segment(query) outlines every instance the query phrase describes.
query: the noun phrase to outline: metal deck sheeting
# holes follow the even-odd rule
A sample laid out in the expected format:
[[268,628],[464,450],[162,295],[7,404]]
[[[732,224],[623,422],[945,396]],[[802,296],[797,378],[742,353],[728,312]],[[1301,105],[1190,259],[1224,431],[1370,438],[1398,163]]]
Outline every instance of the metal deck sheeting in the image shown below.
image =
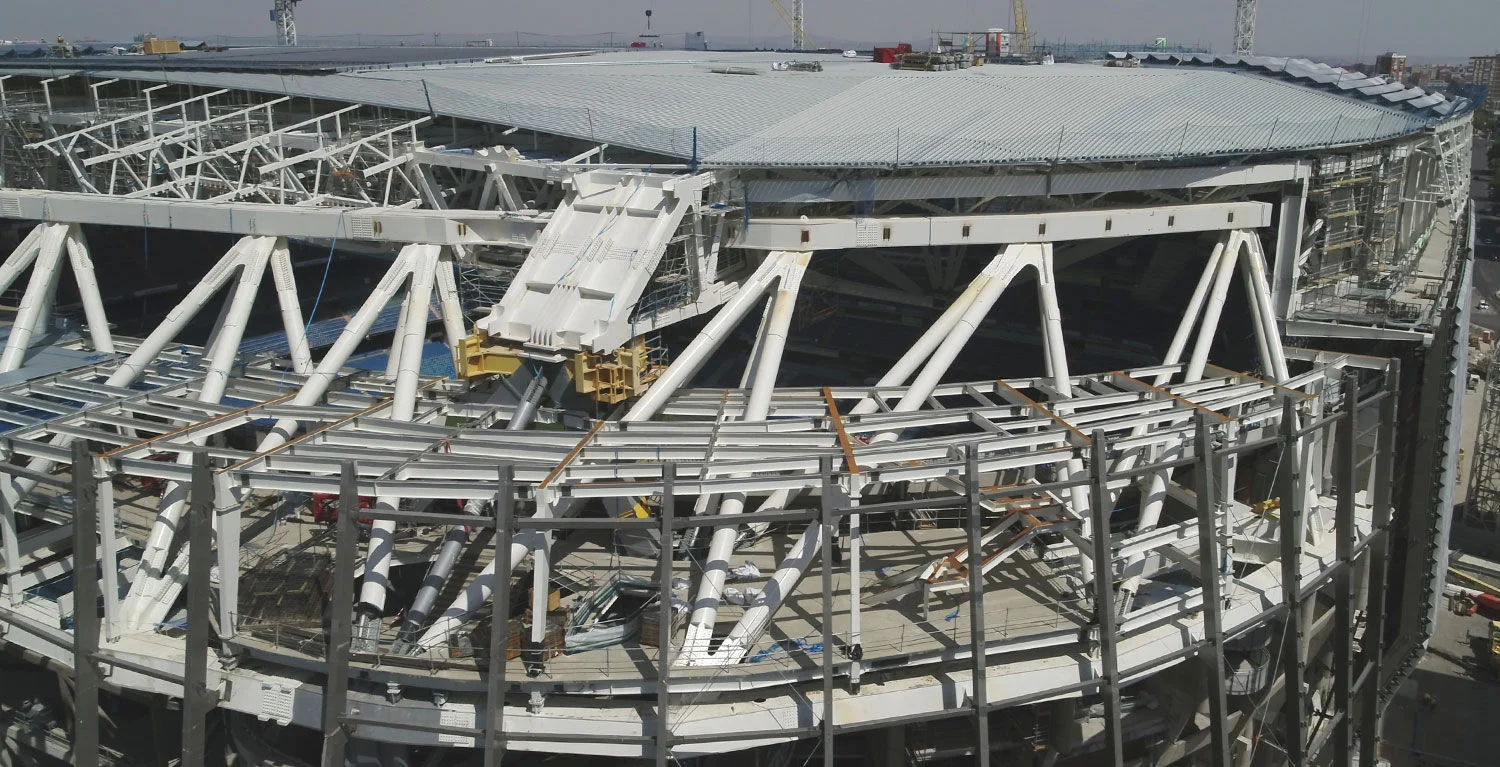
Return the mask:
[[[1275,73],[1273,61],[1202,58],[1168,67],[1110,68],[1095,65],[989,66],[949,72],[898,72],[878,64],[819,54],[651,51],[314,75],[287,75],[235,72],[109,72],[109,76],[247,90],[384,106],[575,137],[682,159],[697,157],[705,166],[818,167],[946,166],[1148,160],[1241,155],[1369,142],[1412,133],[1443,119],[1455,102],[1433,102],[1425,92],[1347,73],[1294,60]],[[823,72],[772,71],[771,64],[793,58],[822,61]]]

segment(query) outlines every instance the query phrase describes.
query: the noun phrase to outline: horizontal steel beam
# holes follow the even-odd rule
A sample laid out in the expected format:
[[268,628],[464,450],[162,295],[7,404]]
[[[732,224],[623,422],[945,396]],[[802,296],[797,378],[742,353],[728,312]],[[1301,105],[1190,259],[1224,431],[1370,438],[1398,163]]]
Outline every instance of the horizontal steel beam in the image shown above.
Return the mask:
[[236,234],[399,243],[425,243],[443,245],[496,245],[529,249],[548,220],[544,217],[519,215],[495,211],[449,210],[418,210],[399,208],[350,209],[333,207],[287,206],[260,203],[191,201],[147,198],[130,199],[91,194],[26,190],[0,191],[0,218],[214,232]]
[[813,251],[859,248],[917,247],[980,244],[1042,243],[1197,232],[1256,229],[1271,225],[1273,205],[1259,202],[1228,202],[1199,204],[1073,211],[980,215],[807,218],[752,218],[744,228],[733,233],[729,245],[748,249]]

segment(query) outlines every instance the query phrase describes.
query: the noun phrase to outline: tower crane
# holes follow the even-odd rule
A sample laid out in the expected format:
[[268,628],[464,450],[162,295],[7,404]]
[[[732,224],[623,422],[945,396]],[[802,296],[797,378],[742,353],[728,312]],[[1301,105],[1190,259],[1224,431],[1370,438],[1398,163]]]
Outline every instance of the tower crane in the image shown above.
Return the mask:
[[804,0],[793,0],[793,6],[790,11],[780,0],[770,0],[772,5],[793,34],[793,46],[795,50],[804,50],[807,45],[804,10]]
[[270,13],[270,17],[276,28],[277,36],[277,44],[281,46],[294,46],[298,44],[294,10],[296,5],[301,0],[274,0],[274,6]]
[[1236,9],[1234,35],[1234,55],[1239,56],[1249,56],[1253,55],[1255,32],[1257,0],[1236,0]]
[[1030,53],[1032,48],[1032,37],[1028,21],[1026,0],[1012,0],[1013,25],[1012,34],[1012,52],[1016,54],[1025,55]]

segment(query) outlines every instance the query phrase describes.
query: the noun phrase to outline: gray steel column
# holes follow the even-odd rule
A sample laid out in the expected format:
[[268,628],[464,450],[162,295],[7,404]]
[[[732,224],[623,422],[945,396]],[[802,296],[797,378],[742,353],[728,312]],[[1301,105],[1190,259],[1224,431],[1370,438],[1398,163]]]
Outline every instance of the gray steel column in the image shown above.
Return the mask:
[[1204,669],[1210,716],[1211,762],[1216,767],[1226,767],[1231,763],[1230,740],[1226,719],[1227,711],[1225,668],[1223,647],[1220,545],[1217,520],[1221,496],[1231,491],[1222,485],[1223,459],[1215,454],[1213,437],[1207,414],[1199,411],[1196,422],[1196,442],[1198,486],[1198,537],[1201,581],[1203,586],[1204,645],[1199,657]]
[[1284,672],[1283,719],[1284,746],[1287,764],[1298,767],[1305,763],[1305,707],[1303,698],[1305,666],[1303,654],[1303,632],[1300,565],[1303,546],[1303,480],[1299,457],[1300,442],[1297,412],[1292,396],[1284,399],[1281,425],[1282,445],[1279,468],[1282,479],[1280,517],[1280,554],[1285,626],[1281,651]]
[[656,765],[666,767],[670,759],[670,738],[669,705],[672,623],[673,532],[675,517],[675,462],[666,462],[662,469],[663,488],[660,507],[661,535],[659,550],[659,617],[657,665],[657,710]]
[[213,478],[206,449],[198,448],[192,454],[192,476],[189,501],[188,529],[189,543],[187,597],[187,628],[183,683],[181,756],[183,765],[203,764],[206,756],[206,717],[212,701],[206,686],[210,630],[210,570],[213,559]]
[[1359,763],[1364,767],[1375,767],[1379,762],[1378,745],[1381,720],[1380,693],[1384,684],[1383,669],[1385,646],[1389,530],[1392,514],[1392,488],[1400,373],[1399,360],[1392,359],[1384,383],[1383,398],[1380,403],[1376,449],[1371,470],[1375,472],[1372,531],[1368,546],[1368,597],[1365,625],[1361,641],[1361,657],[1365,682],[1360,691],[1361,722],[1359,728]]
[[967,509],[968,544],[968,569],[970,600],[970,622],[973,682],[972,689],[977,758],[976,764],[986,767],[990,764],[989,717],[987,694],[987,666],[983,582],[983,559],[981,549],[983,514],[978,477],[978,451],[974,444],[965,445],[965,485]]
[[357,538],[356,523],[359,504],[355,466],[352,461],[344,461],[341,467],[339,514],[337,519],[333,590],[330,600],[330,628],[327,653],[327,680],[324,693],[322,767],[344,767],[349,733],[344,723],[347,707],[348,671],[352,637],[352,611],[354,607],[354,564],[357,557]]
[[833,512],[838,487],[832,475],[832,458],[825,455],[820,458],[819,469],[821,480],[821,517],[822,533],[821,537],[822,637],[822,662],[823,686],[822,719],[824,765],[834,765],[834,710],[833,619],[833,539],[837,530]]
[[1335,578],[1335,618],[1332,636],[1334,659],[1334,697],[1337,720],[1333,734],[1334,764],[1347,765],[1352,763],[1353,740],[1354,628],[1355,575],[1353,562],[1357,531],[1355,526],[1356,460],[1356,444],[1358,409],[1358,372],[1346,369],[1342,382],[1345,410],[1336,426],[1335,481],[1337,500],[1335,519],[1335,544],[1337,563]]
[[80,767],[95,767],[99,762],[99,698],[100,676],[94,657],[99,645],[100,621],[98,613],[99,585],[95,575],[95,554],[98,548],[95,488],[93,473],[94,460],[87,441],[80,439],[72,443],[72,487],[74,499],[73,532],[74,628],[74,667],[75,671],[73,752],[74,764]]
[[506,651],[508,640],[511,571],[509,558],[514,535],[514,506],[513,465],[502,465],[499,470],[499,483],[492,507],[496,518],[496,532],[494,538],[494,579],[487,682],[487,721],[484,727],[486,737],[484,755],[484,767],[498,767],[502,762],[505,744],[503,708],[506,685]]
[[1096,430],[1092,436],[1090,473],[1092,482],[1091,506],[1095,597],[1095,612],[1102,667],[1101,692],[1103,696],[1106,742],[1111,764],[1117,767],[1124,767],[1122,740],[1116,626],[1110,529],[1110,513],[1113,507],[1108,486],[1108,464],[1106,438],[1104,430]]

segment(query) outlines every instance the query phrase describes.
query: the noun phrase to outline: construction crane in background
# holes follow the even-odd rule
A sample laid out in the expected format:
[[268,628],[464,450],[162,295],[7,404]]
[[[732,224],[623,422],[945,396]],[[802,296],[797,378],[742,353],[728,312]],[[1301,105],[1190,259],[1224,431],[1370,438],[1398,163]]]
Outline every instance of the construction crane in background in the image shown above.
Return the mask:
[[294,46],[298,44],[294,10],[296,5],[301,0],[274,0],[274,6],[270,13],[270,17],[276,27],[277,37],[277,44],[281,46]]
[[795,50],[804,50],[807,46],[804,10],[804,0],[793,0],[793,6],[790,11],[780,0],[770,0],[772,5],[793,34],[793,46]]
[[1249,56],[1253,55],[1255,32],[1257,0],[1236,0],[1236,9],[1234,35],[1234,55],[1239,56]]
[[1032,48],[1032,37],[1029,25],[1027,13],[1026,0],[1012,0],[1012,52],[1019,55],[1025,55],[1030,53]]

